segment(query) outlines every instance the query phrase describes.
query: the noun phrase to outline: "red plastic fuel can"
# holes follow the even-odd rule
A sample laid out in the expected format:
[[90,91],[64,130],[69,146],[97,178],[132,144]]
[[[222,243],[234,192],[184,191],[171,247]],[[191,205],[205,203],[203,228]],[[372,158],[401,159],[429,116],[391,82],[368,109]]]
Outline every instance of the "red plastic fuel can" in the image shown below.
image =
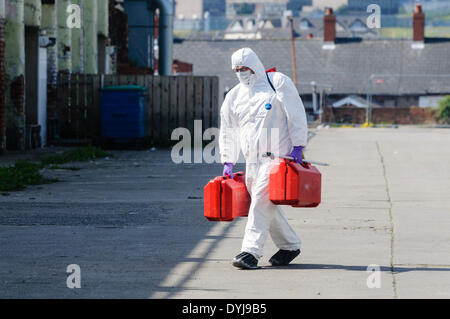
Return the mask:
[[235,173],[233,179],[226,177],[217,177],[209,182],[204,188],[204,216],[210,221],[232,221],[238,217],[247,217],[250,207],[251,199],[245,184],[245,173],[241,172]]
[[283,159],[272,167],[270,174],[269,197],[272,202],[277,205],[290,205],[293,207],[317,207],[321,201],[321,174],[317,168],[308,164],[299,164],[291,160]]

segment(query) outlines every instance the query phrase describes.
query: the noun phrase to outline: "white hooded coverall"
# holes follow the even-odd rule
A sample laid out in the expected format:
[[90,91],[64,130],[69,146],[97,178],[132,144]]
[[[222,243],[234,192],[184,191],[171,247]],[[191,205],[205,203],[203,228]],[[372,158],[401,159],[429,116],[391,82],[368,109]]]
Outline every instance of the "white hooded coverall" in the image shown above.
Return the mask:
[[273,72],[269,73],[270,80],[276,91],[270,85],[263,65],[257,55],[250,48],[244,48],[235,52],[232,56],[232,66],[233,70],[238,66],[245,66],[254,71],[253,80],[250,85],[240,83],[227,93],[221,109],[221,122],[219,142],[222,163],[237,163],[239,156],[239,148],[243,152],[246,162],[246,185],[251,197],[251,204],[241,251],[250,253],[258,259],[262,257],[264,244],[269,232],[277,248],[285,250],[295,250],[300,249],[301,241],[289,224],[284,212],[269,200],[269,174],[274,161],[262,157],[262,153],[269,152],[285,155],[289,154],[294,146],[307,146],[307,124],[304,106],[296,88],[290,78],[280,72]]

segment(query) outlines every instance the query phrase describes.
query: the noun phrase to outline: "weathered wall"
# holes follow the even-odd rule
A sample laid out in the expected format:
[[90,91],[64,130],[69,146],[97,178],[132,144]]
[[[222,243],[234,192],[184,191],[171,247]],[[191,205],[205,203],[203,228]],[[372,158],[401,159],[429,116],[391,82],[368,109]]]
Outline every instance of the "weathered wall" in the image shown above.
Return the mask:
[[97,44],[98,48],[98,74],[106,74],[108,67],[107,65],[109,62],[106,52],[106,48],[108,45],[108,8],[109,8],[108,4],[108,0],[98,0],[97,23],[97,30],[98,38],[97,36],[98,42]]
[[405,107],[397,108],[380,108],[374,109],[373,116],[374,123],[383,123],[406,124],[430,124],[436,122],[434,117],[436,111],[432,108],[409,107],[403,108]]
[[4,61],[5,57],[5,0],[0,0],[0,154],[6,151],[6,107],[5,84],[5,65]]
[[[42,17],[41,30],[45,32],[48,37],[52,37],[56,38],[57,34],[56,15],[56,6],[53,4],[42,4]],[[57,68],[58,63],[57,58],[57,45],[47,48],[47,79],[49,87],[56,87],[56,82],[58,69]]]
[[71,60],[72,54],[71,50],[72,44],[72,29],[68,27],[67,22],[69,15],[67,11],[68,6],[72,4],[72,0],[58,0],[57,3],[57,43],[58,69],[59,72],[63,72],[70,73],[72,69]]
[[[435,113],[435,110],[431,108],[409,107],[384,107],[380,108],[372,108],[372,122],[376,124],[388,123],[393,124],[430,124],[436,122],[434,117]],[[363,124],[366,119],[366,108],[349,107],[335,108],[326,107],[322,118],[323,122]]]
[[[51,110],[56,108],[56,92],[58,73],[79,73],[98,74],[99,67],[98,63],[99,39],[101,39],[102,51],[108,45],[109,29],[109,0],[0,0],[0,150],[13,149],[24,149],[25,145],[26,123],[26,113],[32,108],[36,94],[35,90],[28,85],[30,95],[26,92],[26,79],[31,79],[34,73],[32,66],[37,65],[36,59],[31,59],[37,50],[39,33],[48,36],[51,40],[47,49],[47,69],[48,101],[47,105],[48,123],[57,123],[57,114]],[[81,5],[81,28],[67,25],[68,17],[74,12],[67,12],[68,7],[71,3]],[[24,39],[33,37],[33,46]],[[30,121],[35,122],[30,116]],[[26,100],[33,102],[29,104]],[[26,65],[30,67],[28,71]]]
[[84,9],[83,22],[85,38],[85,72],[88,74],[98,74],[98,56],[97,21],[97,0],[83,0]]
[[5,18],[5,0],[0,0],[0,18],[3,19]]
[[25,25],[28,26],[40,26],[41,22],[41,0],[25,0],[24,3],[24,17]]
[[[81,23],[81,28],[73,28],[72,31],[72,73],[84,73],[84,51],[83,26],[83,20]],[[80,6],[81,11],[81,15],[83,15],[83,1],[79,0],[72,0],[72,3]]]
[[24,109],[25,98],[24,83],[25,61],[24,19],[24,0],[8,0],[6,3],[6,16],[7,22],[5,30],[5,69],[7,121],[6,136],[7,136],[6,143],[8,149],[24,149],[25,118]]
[[97,17],[98,35],[105,36],[103,37],[108,37],[109,35],[109,23],[108,19],[109,11],[109,0],[97,0],[98,2],[98,13]]

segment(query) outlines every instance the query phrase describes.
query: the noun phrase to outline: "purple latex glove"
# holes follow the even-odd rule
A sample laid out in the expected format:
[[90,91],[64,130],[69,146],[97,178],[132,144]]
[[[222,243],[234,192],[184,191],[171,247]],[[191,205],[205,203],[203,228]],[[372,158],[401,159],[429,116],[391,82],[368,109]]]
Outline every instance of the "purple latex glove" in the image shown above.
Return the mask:
[[294,158],[295,162],[301,164],[303,160],[303,147],[301,146],[294,146],[294,147],[290,155],[290,156]]
[[232,172],[233,168],[233,164],[229,163],[224,163],[224,165],[223,176],[226,177],[227,175],[231,178],[234,178],[234,176]]

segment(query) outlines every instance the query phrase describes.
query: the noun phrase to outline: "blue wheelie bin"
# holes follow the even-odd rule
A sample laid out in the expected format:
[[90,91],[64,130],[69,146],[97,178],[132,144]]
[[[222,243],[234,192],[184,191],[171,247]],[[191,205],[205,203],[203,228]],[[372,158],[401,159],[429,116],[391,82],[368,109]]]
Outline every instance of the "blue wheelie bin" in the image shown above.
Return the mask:
[[101,130],[102,138],[117,143],[124,143],[136,141],[145,137],[146,129],[145,120],[146,92],[147,88],[142,86],[130,85],[124,86],[111,86],[102,88],[100,96],[101,122]]

